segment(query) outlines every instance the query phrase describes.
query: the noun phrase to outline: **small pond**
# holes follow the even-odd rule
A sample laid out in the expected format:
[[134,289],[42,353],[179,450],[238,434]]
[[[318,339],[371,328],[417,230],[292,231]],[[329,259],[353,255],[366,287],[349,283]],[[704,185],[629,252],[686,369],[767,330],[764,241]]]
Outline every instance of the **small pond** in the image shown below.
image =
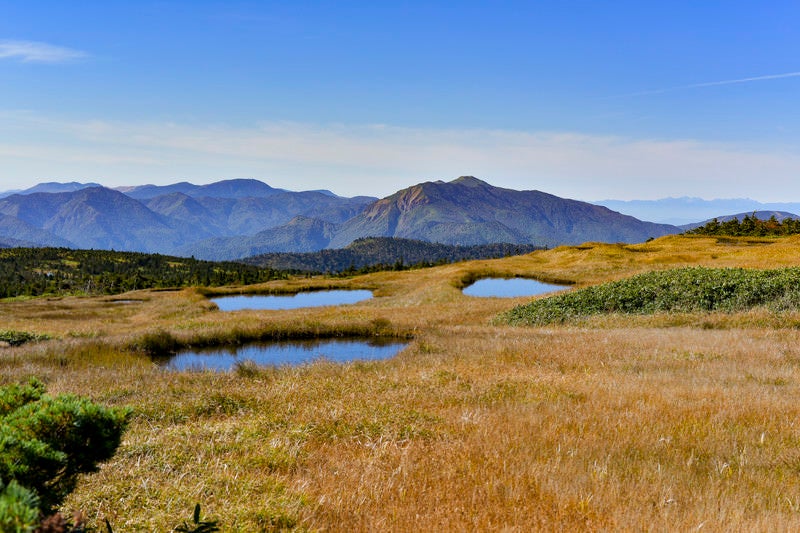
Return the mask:
[[189,350],[180,352],[169,358],[159,359],[160,366],[173,370],[209,369],[220,371],[229,371],[238,362],[251,361],[259,365],[268,366],[297,365],[323,358],[335,362],[347,362],[357,360],[373,360],[390,358],[406,347],[408,343],[393,339],[389,340],[371,339],[367,341],[355,339],[318,341],[286,341],[249,344],[232,348],[220,348]]
[[469,296],[484,297],[510,297],[533,296],[551,292],[566,290],[569,286],[544,283],[533,279],[517,278],[506,279],[500,278],[486,278],[479,280],[463,289],[462,293]]
[[324,291],[301,292],[294,295],[283,296],[267,295],[241,295],[216,297],[211,299],[221,311],[256,310],[283,310],[310,307],[343,305],[356,303],[373,297],[372,292],[368,290],[328,290]]

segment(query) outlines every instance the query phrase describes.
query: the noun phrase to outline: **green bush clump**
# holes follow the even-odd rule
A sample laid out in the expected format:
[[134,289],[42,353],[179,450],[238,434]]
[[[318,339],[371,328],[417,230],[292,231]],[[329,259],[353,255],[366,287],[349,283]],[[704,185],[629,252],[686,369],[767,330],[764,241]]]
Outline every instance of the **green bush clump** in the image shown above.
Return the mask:
[[5,343],[11,346],[18,346],[31,341],[36,341],[49,339],[49,336],[36,334],[24,331],[4,330],[0,330],[0,342]]
[[32,531],[42,518],[52,512],[75,487],[79,474],[96,471],[98,463],[111,458],[118,446],[130,415],[128,408],[106,408],[93,403],[88,399],[66,394],[54,397],[45,393],[45,386],[38,380],[32,379],[24,385],[13,384],[0,388],[0,531]]
[[645,314],[664,312],[742,311],[761,306],[777,311],[800,309],[800,267],[769,270],[758,270],[735,268],[716,269],[703,267],[690,267],[642,274],[627,279],[586,288],[542,299],[515,308],[499,316],[498,321],[516,325],[546,325],[604,313]]

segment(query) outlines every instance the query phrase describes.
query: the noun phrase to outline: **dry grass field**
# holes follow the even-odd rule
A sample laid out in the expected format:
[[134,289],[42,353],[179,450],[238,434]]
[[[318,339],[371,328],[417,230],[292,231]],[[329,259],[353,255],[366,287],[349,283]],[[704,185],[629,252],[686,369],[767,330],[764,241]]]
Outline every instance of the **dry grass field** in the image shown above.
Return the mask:
[[[633,246],[596,244],[560,248],[507,259],[471,262],[413,271],[379,273],[348,279],[317,278],[276,282],[245,290],[281,292],[319,287],[372,289],[376,299],[349,306],[282,311],[219,312],[206,297],[211,290],[143,291],[115,297],[44,299],[0,303],[1,328],[51,335],[54,339],[0,350],[0,373],[3,384],[38,375],[53,393],[75,392],[107,405],[130,405],[135,413],[116,456],[97,473],[84,477],[65,505],[66,513],[81,509],[97,527],[107,518],[116,531],[167,531],[189,517],[196,503],[226,531],[298,530],[321,531],[573,531],[577,530],[722,531],[741,530],[786,531],[800,528],[800,313],[763,311],[594,317],[578,323],[544,327],[513,327],[493,323],[496,315],[530,299],[471,298],[460,294],[463,284],[485,275],[526,276],[587,286],[651,270],[693,265],[763,268],[800,265],[800,238],[734,239],[668,237]],[[263,368],[245,364],[228,373],[164,371],[136,348],[144,339],[165,337],[184,345],[232,344],[254,339],[354,336],[393,336],[411,339],[409,346],[391,360],[338,364],[322,361],[298,367]],[[233,286],[213,293],[242,292]]]

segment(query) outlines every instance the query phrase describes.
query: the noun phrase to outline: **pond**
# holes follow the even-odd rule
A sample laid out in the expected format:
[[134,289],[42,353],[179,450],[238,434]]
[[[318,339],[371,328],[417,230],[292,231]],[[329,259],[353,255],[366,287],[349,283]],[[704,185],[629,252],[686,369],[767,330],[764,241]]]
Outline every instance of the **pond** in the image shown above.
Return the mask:
[[356,303],[374,297],[370,290],[328,290],[324,291],[301,292],[294,295],[283,296],[267,295],[242,295],[217,297],[211,299],[221,311],[255,310],[283,310],[310,307],[343,305]]
[[293,341],[285,341],[265,343],[256,343],[230,348],[199,349],[182,351],[171,357],[158,360],[159,364],[168,369],[177,370],[207,369],[225,371],[232,369],[237,362],[251,361],[259,365],[268,366],[297,365],[323,358],[335,362],[346,362],[358,360],[373,360],[390,358],[406,347],[409,343],[393,339],[389,340],[373,339],[368,340],[356,339],[337,340]]
[[463,289],[462,293],[469,296],[484,297],[509,297],[532,296],[553,292],[565,290],[570,287],[563,285],[548,284],[533,279],[517,278],[506,279],[500,278],[487,278],[479,280]]

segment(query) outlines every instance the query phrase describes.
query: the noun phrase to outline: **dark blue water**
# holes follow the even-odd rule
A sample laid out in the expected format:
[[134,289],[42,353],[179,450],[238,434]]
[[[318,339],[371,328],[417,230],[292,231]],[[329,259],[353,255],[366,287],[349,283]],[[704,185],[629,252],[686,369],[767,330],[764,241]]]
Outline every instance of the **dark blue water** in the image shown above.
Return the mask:
[[469,296],[486,297],[509,297],[532,296],[553,292],[565,290],[569,286],[543,283],[532,279],[516,278],[509,279],[493,278],[486,278],[477,281],[464,289],[462,293]]
[[217,297],[211,299],[222,311],[253,310],[281,310],[323,306],[331,306],[356,303],[372,298],[372,292],[367,290],[332,290],[326,291],[303,292],[289,296],[257,295],[242,295]]
[[176,370],[209,369],[223,371],[231,370],[237,362],[252,361],[259,365],[270,366],[297,365],[323,358],[330,361],[343,362],[358,360],[373,360],[390,358],[407,346],[406,342],[379,340],[326,340],[324,341],[286,341],[266,343],[257,343],[231,348],[202,349],[184,351],[160,362],[163,367]]

